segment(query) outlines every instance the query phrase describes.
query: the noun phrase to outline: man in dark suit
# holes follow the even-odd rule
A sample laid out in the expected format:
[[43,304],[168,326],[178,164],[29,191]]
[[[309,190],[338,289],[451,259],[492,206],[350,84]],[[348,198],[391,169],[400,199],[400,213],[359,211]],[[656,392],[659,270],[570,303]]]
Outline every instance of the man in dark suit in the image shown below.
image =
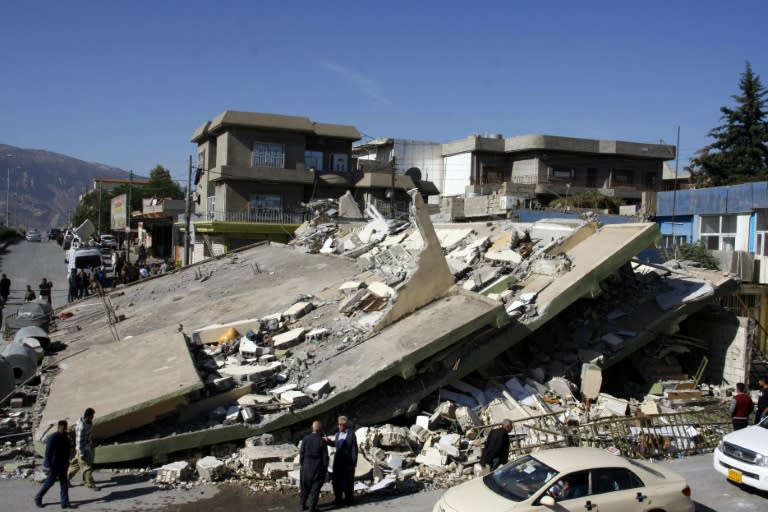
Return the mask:
[[68,490],[67,470],[69,465],[70,451],[70,443],[67,431],[67,420],[62,420],[58,422],[57,431],[48,436],[44,457],[43,470],[47,473],[47,477],[42,487],[35,497],[34,502],[37,507],[43,507],[42,499],[45,494],[54,484],[56,480],[59,480],[60,488],[60,496],[61,508],[72,508],[69,501]]
[[357,463],[358,451],[357,439],[353,430],[348,427],[348,419],[345,415],[338,418],[338,425],[339,429],[333,441],[326,437],[325,439],[327,443],[332,445],[336,448],[332,470],[332,482],[335,499],[334,504],[339,507],[345,504],[349,506],[353,504],[354,488],[354,476]]
[[312,512],[316,512],[319,494],[326,477],[329,461],[328,448],[321,432],[322,426],[321,421],[314,421],[312,425],[312,433],[306,435],[302,440],[300,452],[300,487],[301,491],[300,500],[302,510],[308,509]]
[[508,461],[510,442],[509,437],[509,433],[512,429],[512,421],[508,419],[504,419],[500,427],[492,430],[488,436],[486,442],[480,461],[483,466],[489,466],[492,471],[501,465],[506,464]]

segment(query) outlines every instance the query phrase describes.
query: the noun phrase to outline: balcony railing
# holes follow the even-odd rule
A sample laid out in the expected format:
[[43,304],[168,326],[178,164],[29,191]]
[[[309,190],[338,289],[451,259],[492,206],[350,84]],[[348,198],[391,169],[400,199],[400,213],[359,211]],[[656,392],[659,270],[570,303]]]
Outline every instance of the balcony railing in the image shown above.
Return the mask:
[[266,209],[252,209],[250,210],[217,210],[208,213],[208,220],[216,222],[232,222],[253,223],[276,224],[300,224],[311,219],[311,212],[288,212],[280,210]]

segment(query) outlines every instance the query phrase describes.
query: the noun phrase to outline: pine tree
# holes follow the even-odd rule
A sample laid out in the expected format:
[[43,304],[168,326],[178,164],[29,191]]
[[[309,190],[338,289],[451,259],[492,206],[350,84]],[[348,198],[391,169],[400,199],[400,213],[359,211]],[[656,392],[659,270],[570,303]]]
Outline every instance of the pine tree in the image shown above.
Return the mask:
[[759,75],[754,73],[748,61],[739,83],[740,93],[732,96],[736,103],[736,108],[721,107],[723,124],[711,130],[707,135],[714,139],[713,143],[698,151],[696,157],[692,158],[690,167],[700,184],[714,186],[768,180],[768,123],[766,119],[766,96],[768,92],[762,84]]

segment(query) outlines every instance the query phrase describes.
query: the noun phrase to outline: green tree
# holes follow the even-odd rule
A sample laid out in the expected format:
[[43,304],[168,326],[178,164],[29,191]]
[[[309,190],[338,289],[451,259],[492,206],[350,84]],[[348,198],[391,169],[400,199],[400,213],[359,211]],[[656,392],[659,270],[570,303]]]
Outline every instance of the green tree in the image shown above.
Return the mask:
[[158,165],[149,172],[149,183],[141,187],[143,198],[149,198],[154,196],[160,199],[166,198],[177,199],[182,199],[184,194],[179,184],[173,181],[169,170],[160,165]]
[[[73,226],[78,226],[87,219],[90,219],[92,223],[96,226],[97,230],[104,231],[109,229],[110,221],[111,198],[113,194],[102,193],[100,202],[98,191],[90,191],[85,194],[73,213],[72,222]],[[101,223],[99,223],[99,212],[101,215]]]
[[736,103],[735,108],[721,106],[723,124],[711,130],[707,135],[714,139],[713,143],[698,151],[688,168],[694,175],[697,182],[701,185],[717,186],[754,181],[768,180],[768,123],[766,119],[766,96],[768,92],[762,84],[759,76],[752,71],[751,65],[748,61],[739,83],[740,93],[732,96]]

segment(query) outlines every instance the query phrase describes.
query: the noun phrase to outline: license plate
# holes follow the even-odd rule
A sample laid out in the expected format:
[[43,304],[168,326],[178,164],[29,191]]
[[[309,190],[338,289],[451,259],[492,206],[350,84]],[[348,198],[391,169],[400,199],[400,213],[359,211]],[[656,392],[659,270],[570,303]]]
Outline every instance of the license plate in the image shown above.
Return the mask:
[[739,484],[743,483],[742,482],[742,472],[734,469],[729,469],[727,475],[727,479]]

